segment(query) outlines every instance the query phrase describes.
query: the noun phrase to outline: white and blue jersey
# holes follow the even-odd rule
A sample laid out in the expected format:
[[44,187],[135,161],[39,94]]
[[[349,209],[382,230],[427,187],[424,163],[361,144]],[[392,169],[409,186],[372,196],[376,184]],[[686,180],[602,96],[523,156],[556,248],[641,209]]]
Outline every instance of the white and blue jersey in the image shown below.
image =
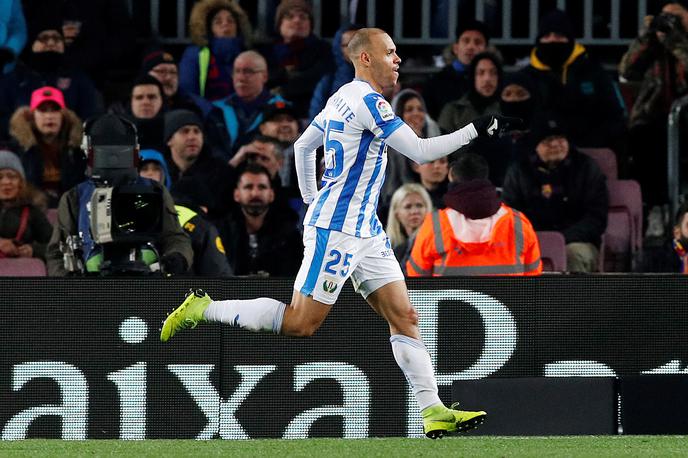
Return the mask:
[[340,88],[328,101],[325,107],[310,124],[322,132],[325,158],[325,169],[322,179],[322,187],[313,200],[304,219],[304,225],[337,231],[363,238],[374,237],[382,232],[382,227],[377,215],[377,204],[384,181],[387,159],[385,139],[404,124],[394,113],[390,104],[365,81],[355,80]]

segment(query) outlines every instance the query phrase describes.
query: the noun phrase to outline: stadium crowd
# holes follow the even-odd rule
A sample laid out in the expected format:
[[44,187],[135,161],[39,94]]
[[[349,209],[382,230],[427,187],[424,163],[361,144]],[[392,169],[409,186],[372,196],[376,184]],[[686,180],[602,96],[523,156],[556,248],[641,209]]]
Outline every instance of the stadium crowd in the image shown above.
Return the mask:
[[[306,0],[283,0],[276,5],[272,38],[263,37],[236,0],[196,0],[189,17],[190,43],[176,60],[173,52],[151,41],[120,100],[110,100],[107,73],[137,53],[125,0],[0,0],[0,258],[32,257],[47,260],[50,274],[64,275],[64,269],[50,267],[50,262],[60,264],[57,229],[50,229],[70,191],[88,179],[92,169],[82,148],[83,121],[110,112],[135,125],[140,148],[139,175],[158,181],[175,202],[180,228],[188,235],[194,255],[175,265],[175,273],[216,277],[235,275],[295,276],[301,259],[304,206],[299,194],[294,162],[294,142],[332,94],[355,75],[346,48],[359,25],[345,24],[330,44],[313,33],[313,9]],[[394,110],[420,137],[434,137],[461,128],[482,115],[499,114],[522,119],[518,128],[505,137],[479,139],[449,156],[420,166],[389,147],[385,184],[379,198],[379,215],[402,267],[409,275],[492,274],[540,274],[537,231],[557,231],[564,236],[568,272],[605,271],[606,230],[612,225],[608,180],[637,180],[641,185],[644,213],[641,231],[646,235],[646,252],[631,253],[617,270],[688,272],[688,207],[682,206],[675,220],[669,221],[666,175],[667,118],[672,102],[688,93],[688,0],[672,0],[646,18],[644,27],[619,60],[618,75],[611,75],[585,46],[577,42],[571,20],[563,10],[547,11],[540,17],[537,36],[526,65],[506,72],[499,49],[491,44],[488,26],[474,19],[461,18],[446,66],[416,86],[387,88],[386,95]],[[620,175],[611,177],[589,151],[611,150]],[[636,89],[631,97],[621,97],[620,83]],[[325,168],[322,151],[318,155],[320,174]],[[660,251],[665,262],[655,262]]]

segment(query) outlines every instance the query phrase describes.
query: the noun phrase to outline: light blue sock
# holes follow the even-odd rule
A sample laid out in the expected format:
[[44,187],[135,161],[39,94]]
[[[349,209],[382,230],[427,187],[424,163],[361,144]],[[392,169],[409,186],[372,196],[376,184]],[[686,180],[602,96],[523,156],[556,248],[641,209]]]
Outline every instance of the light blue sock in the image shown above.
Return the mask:
[[256,332],[259,331],[271,331],[279,335],[281,330],[286,304],[270,298],[258,298],[250,300],[234,300],[212,301],[204,312],[204,318],[209,322],[219,322],[228,324]]

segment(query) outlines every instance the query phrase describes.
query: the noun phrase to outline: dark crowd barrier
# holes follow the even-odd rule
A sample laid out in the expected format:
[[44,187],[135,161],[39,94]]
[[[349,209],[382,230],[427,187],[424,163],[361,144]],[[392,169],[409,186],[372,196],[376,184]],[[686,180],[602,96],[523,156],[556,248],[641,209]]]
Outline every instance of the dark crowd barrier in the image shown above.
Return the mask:
[[[0,426],[3,440],[36,437],[79,439],[94,438],[209,438],[415,436],[421,432],[417,407],[392,356],[387,326],[347,284],[323,327],[310,339],[296,339],[268,334],[253,334],[222,325],[202,325],[192,331],[183,331],[166,344],[159,343],[158,330],[165,315],[178,304],[190,286],[205,288],[215,299],[269,296],[286,302],[291,299],[292,279],[191,280],[187,279],[1,279],[3,325],[0,363]],[[687,373],[688,278],[677,276],[548,276],[536,278],[476,278],[409,280],[409,294],[420,315],[421,332],[435,364],[442,400],[450,403],[452,381],[493,377],[609,376]],[[481,405],[463,405],[467,410]]]

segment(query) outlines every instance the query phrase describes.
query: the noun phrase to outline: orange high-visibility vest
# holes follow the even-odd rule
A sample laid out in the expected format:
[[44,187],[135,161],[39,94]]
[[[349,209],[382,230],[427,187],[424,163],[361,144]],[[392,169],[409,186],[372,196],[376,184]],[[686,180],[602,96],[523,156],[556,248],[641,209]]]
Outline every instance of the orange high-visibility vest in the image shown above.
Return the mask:
[[407,267],[407,276],[499,275],[538,275],[543,271],[538,240],[530,221],[521,213],[503,204],[501,208],[507,211],[494,224],[489,239],[483,242],[465,242],[458,240],[450,222],[447,209],[435,211],[427,215],[417,234]]

